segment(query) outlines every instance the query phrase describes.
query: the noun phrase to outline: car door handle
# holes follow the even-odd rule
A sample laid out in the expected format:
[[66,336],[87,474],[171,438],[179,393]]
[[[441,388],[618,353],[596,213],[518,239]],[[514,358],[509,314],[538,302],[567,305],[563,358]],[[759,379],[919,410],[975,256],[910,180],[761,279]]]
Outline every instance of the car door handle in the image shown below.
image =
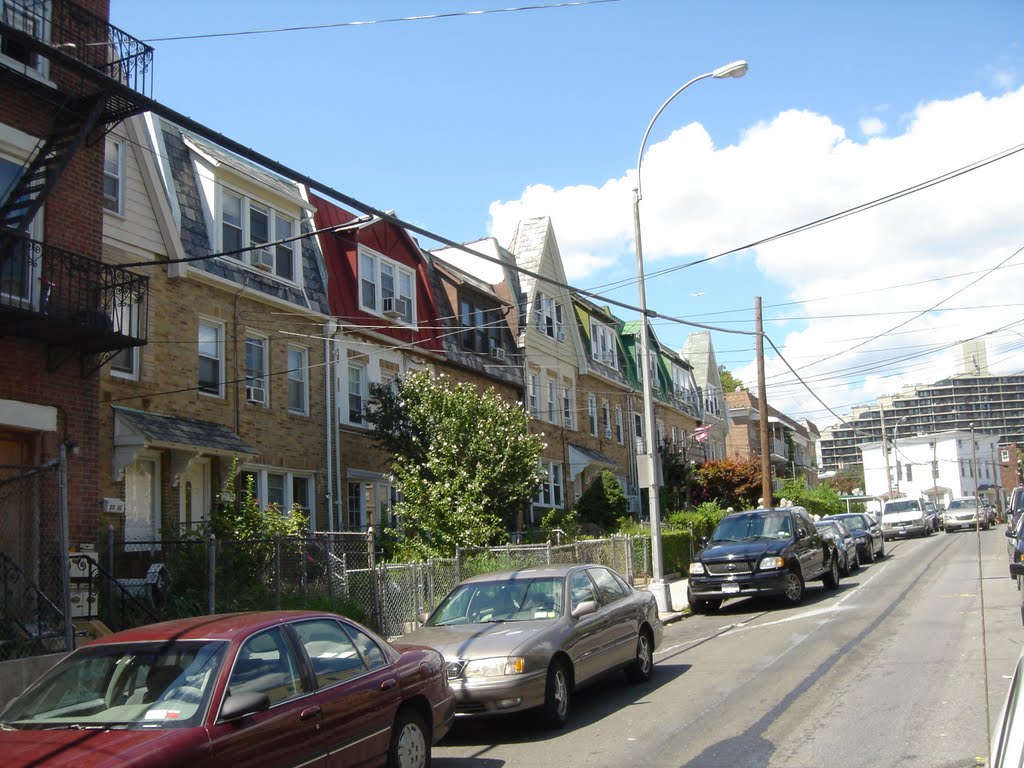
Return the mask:
[[382,681],[380,685],[381,690],[389,690],[397,686],[397,680],[394,678],[389,678]]
[[301,721],[305,721],[319,717],[322,712],[320,706],[316,705],[305,708],[301,711],[299,716]]

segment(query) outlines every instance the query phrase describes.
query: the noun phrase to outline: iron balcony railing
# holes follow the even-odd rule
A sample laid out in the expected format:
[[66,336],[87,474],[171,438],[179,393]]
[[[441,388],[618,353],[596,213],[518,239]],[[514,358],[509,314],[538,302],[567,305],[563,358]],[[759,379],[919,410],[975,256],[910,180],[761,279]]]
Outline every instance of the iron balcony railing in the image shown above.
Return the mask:
[[[46,48],[55,49],[81,62],[140,93],[150,97],[152,89],[153,48],[83,8],[72,0],[3,0],[0,4],[0,42],[3,55],[45,75],[49,64]],[[82,85],[87,89],[88,84],[83,80]]]
[[48,244],[6,233],[0,233],[0,334],[43,339],[51,343],[77,347],[87,353],[113,351],[146,344],[147,334],[148,277]]

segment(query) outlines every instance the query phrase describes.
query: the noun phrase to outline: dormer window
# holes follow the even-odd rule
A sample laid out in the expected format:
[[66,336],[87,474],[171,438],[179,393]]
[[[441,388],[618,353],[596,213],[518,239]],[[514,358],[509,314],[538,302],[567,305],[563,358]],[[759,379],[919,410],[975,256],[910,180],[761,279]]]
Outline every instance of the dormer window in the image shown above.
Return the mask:
[[415,271],[366,247],[359,245],[359,292],[360,308],[365,311],[407,325],[413,325],[416,316],[415,297]]
[[460,337],[461,345],[464,349],[480,353],[490,353],[494,350],[501,348],[501,320],[497,309],[482,306],[473,299],[468,297],[460,299]]
[[591,346],[592,356],[595,361],[612,368],[618,369],[618,346],[615,332],[609,327],[595,320],[591,320]]
[[536,322],[538,330],[545,335],[558,341],[565,341],[565,333],[562,314],[562,305],[553,298],[543,293],[538,293],[536,299]]
[[239,253],[230,253],[228,257],[236,259],[252,267],[271,274],[283,280],[295,282],[296,241],[269,246],[268,243],[293,237],[297,231],[297,223],[295,219],[262,203],[224,188],[220,196],[220,251],[227,252],[249,249]]

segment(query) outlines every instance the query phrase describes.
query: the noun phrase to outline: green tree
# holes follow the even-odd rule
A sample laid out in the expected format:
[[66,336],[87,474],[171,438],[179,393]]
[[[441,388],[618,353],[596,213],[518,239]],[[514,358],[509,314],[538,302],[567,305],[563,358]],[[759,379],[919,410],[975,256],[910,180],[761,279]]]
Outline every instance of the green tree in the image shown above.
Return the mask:
[[823,516],[842,513],[846,511],[844,503],[835,489],[825,484],[821,484],[812,489],[808,488],[803,478],[788,479],[774,494],[776,503],[783,498],[790,500],[796,505],[805,507],[812,514]]
[[619,519],[627,514],[628,502],[624,491],[612,472],[605,470],[596,477],[581,495],[575,507],[581,523],[589,523],[607,531],[615,530]]
[[659,499],[664,514],[688,508],[690,500],[690,489],[694,469],[694,465],[686,459],[682,451],[673,450],[670,444],[666,442],[659,447],[662,466],[662,483]]
[[761,494],[761,471],[759,459],[740,460],[727,458],[705,462],[694,470],[694,478],[692,494],[694,503],[715,502],[720,507],[749,508],[755,505]]
[[742,382],[734,377],[732,373],[722,365],[718,365],[718,370],[723,392],[746,391],[746,388]]
[[823,482],[842,494],[851,495],[855,495],[854,491],[858,491],[862,495],[864,487],[864,472],[863,465],[854,465],[845,467],[837,471],[834,476]]
[[528,416],[521,407],[503,400],[492,388],[482,394],[470,383],[456,383],[443,375],[434,378],[424,370],[397,381],[394,388],[374,387],[371,406],[365,418],[372,425],[375,442],[392,455],[392,479],[402,498],[392,510],[400,518],[402,539],[397,550],[404,556],[453,556],[456,546],[482,546],[498,541],[514,523],[536,492],[539,483],[538,461],[544,446],[540,436],[528,432]]

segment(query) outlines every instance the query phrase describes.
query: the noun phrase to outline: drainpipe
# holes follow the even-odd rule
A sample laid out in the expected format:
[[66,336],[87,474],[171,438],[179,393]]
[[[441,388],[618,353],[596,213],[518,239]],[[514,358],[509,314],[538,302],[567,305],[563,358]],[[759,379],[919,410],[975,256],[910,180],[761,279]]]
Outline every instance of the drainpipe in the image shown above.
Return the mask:
[[335,532],[335,507],[334,480],[335,476],[333,467],[334,455],[333,436],[335,429],[333,421],[333,382],[334,378],[333,345],[334,336],[337,332],[337,322],[333,318],[324,324],[325,386],[325,403],[326,415],[325,422],[326,472],[326,497],[328,513],[328,531]]
[[[240,421],[241,407],[241,400],[239,396],[239,359],[238,348],[239,302],[248,289],[244,285],[235,296],[233,309],[232,350],[233,365],[234,369],[233,378],[234,408],[234,430],[236,434],[241,435]],[[245,351],[243,346],[243,356]]]

